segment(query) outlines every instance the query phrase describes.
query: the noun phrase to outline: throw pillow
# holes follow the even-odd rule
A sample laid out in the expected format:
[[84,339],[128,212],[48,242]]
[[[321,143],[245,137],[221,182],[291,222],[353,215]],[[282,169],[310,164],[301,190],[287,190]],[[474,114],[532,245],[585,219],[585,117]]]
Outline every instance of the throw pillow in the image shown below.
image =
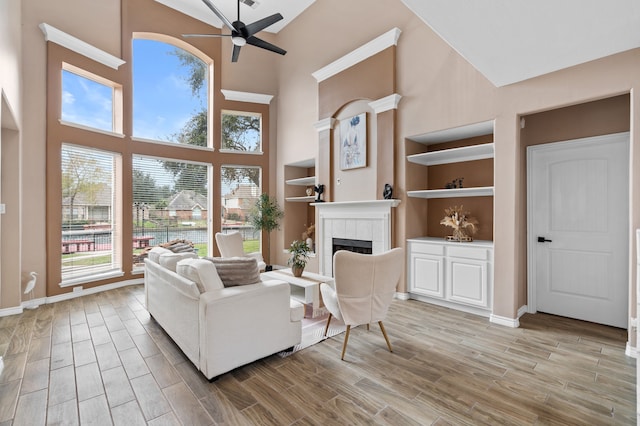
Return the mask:
[[172,251],[162,247],[154,247],[149,251],[148,256],[148,258],[152,261],[156,263],[159,263],[159,257],[163,254],[168,254],[172,253]]
[[258,265],[255,258],[238,257],[226,258],[217,258],[207,257],[206,259],[211,261],[215,266],[217,272],[225,287],[254,284],[260,281],[260,275]]
[[203,293],[212,290],[225,288],[218,274],[214,265],[209,260],[194,258],[196,259],[185,259],[178,261],[176,268],[176,272],[180,275],[194,282],[202,294]]
[[159,264],[164,267],[174,272],[176,272],[177,263],[181,260],[189,258],[196,258],[198,257],[196,253],[175,253],[171,252],[169,253],[161,254],[159,258]]

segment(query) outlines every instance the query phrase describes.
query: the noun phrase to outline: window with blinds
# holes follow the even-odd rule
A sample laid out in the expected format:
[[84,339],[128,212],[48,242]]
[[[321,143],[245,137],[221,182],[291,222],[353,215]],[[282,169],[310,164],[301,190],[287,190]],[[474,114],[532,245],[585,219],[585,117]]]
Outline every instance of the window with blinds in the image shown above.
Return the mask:
[[138,155],[133,156],[133,203],[131,210],[133,225],[133,245],[134,267],[141,267],[148,247],[160,245],[175,245],[175,243],[183,243],[193,247],[201,257],[210,254],[209,246],[210,236],[210,216],[211,206],[208,187],[211,166],[206,164],[171,160]]
[[117,173],[120,155],[95,149],[80,147],[64,143],[61,151],[62,215],[61,249],[62,247],[61,266],[62,286],[73,285],[79,281],[88,281],[88,278],[100,279],[122,273],[119,245],[120,234],[117,227],[116,191]]
[[249,214],[261,194],[261,168],[246,166],[222,166],[221,171],[222,230],[223,233],[238,231],[242,234],[244,247],[246,253],[262,251],[260,242],[261,230],[254,228],[248,219]]

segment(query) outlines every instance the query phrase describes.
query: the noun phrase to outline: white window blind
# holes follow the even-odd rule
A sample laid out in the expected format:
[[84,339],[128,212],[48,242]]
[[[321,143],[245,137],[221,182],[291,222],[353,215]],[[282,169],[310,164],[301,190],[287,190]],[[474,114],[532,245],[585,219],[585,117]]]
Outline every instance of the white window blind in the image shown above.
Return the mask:
[[118,154],[66,144],[62,145],[61,156],[62,206],[61,258],[62,286],[71,285],[77,281],[88,280],[108,274],[121,272],[121,257],[119,253],[119,245],[120,233],[117,225],[116,196],[117,166],[120,158]]
[[222,232],[227,233],[237,231],[241,233],[243,237],[245,252],[256,252],[261,251],[260,237],[261,229],[255,229],[249,220],[249,214],[256,203],[261,194],[261,168],[246,166],[222,166],[221,171],[221,180]]
[[209,254],[210,228],[210,201],[208,188],[210,165],[135,155],[133,159],[133,204],[131,208],[133,227],[134,266],[141,266],[144,259],[141,255],[147,246],[155,246],[174,241],[183,241],[193,245],[201,257]]

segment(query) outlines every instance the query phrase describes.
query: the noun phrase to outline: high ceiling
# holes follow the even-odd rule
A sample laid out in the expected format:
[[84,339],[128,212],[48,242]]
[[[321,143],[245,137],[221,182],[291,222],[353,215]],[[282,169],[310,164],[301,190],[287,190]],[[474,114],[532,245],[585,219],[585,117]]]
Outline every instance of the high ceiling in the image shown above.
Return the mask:
[[[492,83],[500,87],[631,49],[640,47],[640,0],[401,0],[404,4],[418,16]],[[285,26],[312,4],[316,0],[256,0],[257,7],[241,6],[241,20],[248,23],[279,12],[284,16],[283,20],[269,27],[268,31],[277,32]],[[215,15],[199,0],[155,0],[166,5],[217,27],[222,25]],[[236,0],[210,0],[232,21],[236,19],[237,9]]]
[[[250,0],[251,6],[241,3],[240,8],[241,20],[247,24],[258,20],[276,13],[281,13],[284,19],[268,27],[264,31],[276,33],[294,19],[316,0]],[[223,24],[207,6],[200,0],[156,0],[156,1],[218,28],[221,28]],[[210,0],[221,11],[224,16],[232,22],[237,19],[237,0]]]

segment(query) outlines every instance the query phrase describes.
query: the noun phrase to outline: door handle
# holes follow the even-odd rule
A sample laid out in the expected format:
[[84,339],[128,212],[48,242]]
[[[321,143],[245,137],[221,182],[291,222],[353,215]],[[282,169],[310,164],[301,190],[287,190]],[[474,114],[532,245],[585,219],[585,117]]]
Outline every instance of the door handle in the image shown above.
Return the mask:
[[552,240],[547,239],[544,237],[538,236],[537,238],[537,242],[541,243],[548,242],[552,242]]

